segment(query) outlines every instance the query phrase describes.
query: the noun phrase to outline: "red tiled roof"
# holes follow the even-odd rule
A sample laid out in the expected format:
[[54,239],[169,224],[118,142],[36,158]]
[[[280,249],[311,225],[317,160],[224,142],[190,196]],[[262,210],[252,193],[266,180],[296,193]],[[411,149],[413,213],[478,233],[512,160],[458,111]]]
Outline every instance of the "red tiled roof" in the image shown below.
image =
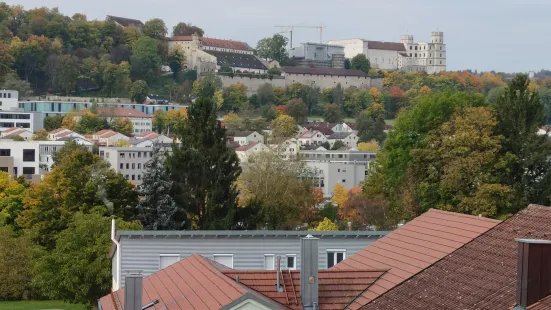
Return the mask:
[[17,127],[11,127],[13,128],[9,128],[3,131],[3,133],[8,133],[21,130],[21,128]]
[[[244,42],[228,40],[216,39],[212,38],[200,37],[199,40],[203,45],[208,46],[220,48],[224,48],[247,51],[251,50],[250,46]],[[169,41],[191,41],[193,36],[174,36],[170,38],[169,37]]]
[[63,131],[68,130],[70,129],[62,128],[58,128],[56,129],[55,129],[49,132],[49,134],[56,134]]
[[326,122],[310,122],[304,127],[307,129],[311,131],[313,130],[317,130],[324,134],[325,135],[330,135],[334,133],[332,129],[337,124],[334,124]]
[[390,269],[385,275],[365,292],[351,305],[349,309],[357,309],[366,304],[438,261],[487,231],[499,223],[501,221],[485,218],[432,209],[390,233],[331,268],[334,269],[367,269],[371,268]]
[[139,134],[136,137],[147,139],[154,139],[158,137],[159,135],[158,133],[152,132],[143,132]]
[[108,132],[101,135],[100,138],[108,138],[114,136],[118,134],[120,134],[120,133],[113,131],[109,132]]
[[[395,310],[410,309],[512,309],[515,304],[516,286],[517,255],[518,247],[515,238],[544,239],[551,240],[551,208],[535,205],[531,205],[509,219],[494,227],[462,247],[416,275],[407,281],[389,291],[361,309]],[[548,297],[535,304],[533,309],[551,309],[551,301]]]
[[4,133],[6,137],[18,135],[22,133],[28,132],[28,131],[22,128],[14,127],[12,128],[10,128],[3,131],[2,133]]
[[[319,310],[342,310],[364,291],[379,279],[385,272],[385,270],[320,270],[318,275],[319,279]],[[283,287],[283,292],[277,292],[276,287],[276,271],[251,271],[230,270],[222,272],[227,276],[233,280],[239,275],[239,283],[244,285],[292,309],[302,309],[302,304],[300,290],[300,271],[296,270],[290,271],[282,271],[280,278],[280,282]]]
[[[222,274],[211,261],[199,255],[195,254],[148,276],[143,279],[143,290],[142,305],[158,299],[159,303],[150,309],[176,309],[217,310],[237,300],[250,291]],[[124,289],[120,289],[112,294],[106,295],[100,299],[102,310],[123,310],[124,304]],[[115,306],[117,299],[122,307]]]
[[247,151],[259,143],[255,142],[250,142],[250,143],[246,145],[242,145],[240,146],[235,149],[236,153],[238,151]]
[[391,50],[404,52],[406,51],[405,47],[403,43],[394,42],[374,41],[367,41],[368,43],[368,49],[387,50]]
[[311,131],[308,130],[306,131],[297,138],[302,139],[308,139],[314,137],[317,133],[321,133],[321,132],[317,130]]
[[528,307],[527,310],[550,310],[551,308],[551,295],[541,300],[537,303]]

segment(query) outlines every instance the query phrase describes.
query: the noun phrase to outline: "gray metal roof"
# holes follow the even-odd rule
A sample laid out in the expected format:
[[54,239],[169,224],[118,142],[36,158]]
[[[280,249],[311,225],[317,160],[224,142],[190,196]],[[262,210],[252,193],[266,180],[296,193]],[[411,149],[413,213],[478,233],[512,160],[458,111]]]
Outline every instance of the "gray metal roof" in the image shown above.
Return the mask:
[[153,231],[137,230],[135,231],[118,231],[117,234],[119,237],[124,236],[137,236],[144,237],[148,236],[159,237],[166,237],[170,236],[181,237],[243,237],[247,236],[254,237],[300,237],[309,235],[313,235],[315,237],[349,237],[372,236],[383,236],[390,232],[388,231],[295,231],[273,230],[257,230],[241,231],[237,230],[211,231]]

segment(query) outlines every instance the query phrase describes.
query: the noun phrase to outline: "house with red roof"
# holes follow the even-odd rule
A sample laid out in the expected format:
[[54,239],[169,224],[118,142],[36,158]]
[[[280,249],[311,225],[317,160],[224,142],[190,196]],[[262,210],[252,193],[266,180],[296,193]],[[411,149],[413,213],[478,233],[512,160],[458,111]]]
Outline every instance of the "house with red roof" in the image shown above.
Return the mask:
[[30,141],[32,139],[33,133],[23,128],[16,127],[12,127],[4,130],[0,132],[0,137],[3,138],[10,139],[16,136],[18,136],[24,139],[24,140],[28,140]]
[[248,162],[249,157],[254,154],[260,152],[271,151],[271,149],[265,146],[263,143],[259,142],[249,142],[251,143],[245,145],[241,145],[235,149],[235,151],[238,157],[242,163]]
[[186,57],[186,68],[195,70],[199,73],[216,72],[222,67],[229,67],[236,71],[256,73],[267,73],[267,68],[264,64],[258,57],[254,55],[253,49],[246,43],[237,41],[216,39],[193,35],[191,36],[174,36],[168,39],[168,43],[169,49],[179,48],[183,51]]
[[[102,117],[106,119],[108,123],[112,123],[118,118],[128,118],[132,123],[134,129],[134,133],[137,134],[145,132],[152,132],[152,122],[153,116],[137,110],[132,108],[112,107],[97,107],[97,114]],[[79,121],[80,117],[86,113],[84,109],[83,111],[74,112],[76,122]]]
[[118,144],[122,141],[124,141],[128,142],[130,138],[125,135],[122,134],[109,129],[104,129],[93,134],[93,141],[102,146],[113,146]]
[[[222,260],[211,260],[204,256],[194,254],[183,259],[176,259],[164,268],[145,277],[136,303],[157,309],[374,309],[511,309],[518,304],[515,300],[515,292],[534,302],[522,309],[550,309],[549,277],[544,281],[534,281],[534,274],[550,275],[551,269],[551,248],[546,248],[547,241],[519,241],[528,244],[522,256],[542,263],[536,268],[526,265],[528,272],[517,279],[516,266],[525,266],[523,262],[519,263],[516,254],[518,250],[516,238],[551,239],[551,208],[531,206],[505,222],[485,218],[431,209],[422,215],[380,238],[366,244],[364,248],[351,255],[327,255],[328,265],[319,264],[320,243],[325,237],[315,238],[309,235],[301,239],[299,268],[285,269],[276,255],[275,266],[269,270],[240,270]],[[125,300],[136,299],[136,295],[127,294],[123,287],[99,299],[99,309],[125,309]],[[526,292],[514,284],[520,282],[531,287],[537,294]],[[250,249],[242,242],[235,256],[247,253]],[[248,237],[247,232],[237,232],[245,241]],[[146,232],[133,232],[137,238]],[[129,287],[136,288],[133,281]],[[116,254],[119,245],[114,245]]]
[[312,131],[308,130],[298,136],[298,140],[301,146],[308,146],[313,145],[318,146],[322,144],[327,141],[327,137],[321,132],[317,130]]

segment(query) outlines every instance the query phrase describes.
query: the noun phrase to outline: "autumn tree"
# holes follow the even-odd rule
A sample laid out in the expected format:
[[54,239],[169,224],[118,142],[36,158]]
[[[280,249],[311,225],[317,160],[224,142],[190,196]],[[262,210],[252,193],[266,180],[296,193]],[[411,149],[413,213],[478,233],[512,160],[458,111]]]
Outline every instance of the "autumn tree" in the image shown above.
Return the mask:
[[188,108],[188,118],[176,126],[175,133],[182,143],[174,146],[172,154],[168,158],[168,163],[174,183],[173,196],[183,218],[177,218],[185,223],[185,228],[202,229],[227,229],[234,227],[238,193],[234,183],[241,172],[237,155],[226,144],[226,137],[225,130],[217,119],[215,103],[206,98],[200,98]]
[[239,82],[239,83],[231,85],[225,89],[224,88],[223,95],[223,107],[225,107],[225,110],[229,110],[238,111],[243,109],[248,105],[247,96],[247,87],[243,83]]
[[286,115],[281,115],[273,120],[271,125],[273,132],[273,136],[276,138],[288,138],[292,137],[296,134],[298,130],[296,120],[290,116]]
[[340,109],[337,105],[333,104],[326,104],[325,103],[324,108],[323,118],[325,122],[334,123],[342,123],[343,119],[343,117]]
[[222,83],[221,78],[210,72],[208,75],[202,76],[200,80],[195,81],[193,84],[193,89],[192,93],[196,99],[201,97],[208,98],[213,98],[214,94],[218,91],[222,89]]
[[225,127],[229,130],[240,130],[243,126],[243,120],[240,116],[235,113],[229,113],[224,116],[223,120]]
[[378,151],[379,147],[377,142],[374,140],[370,140],[372,141],[358,143],[357,148],[360,151],[365,151],[374,152]]
[[146,21],[143,27],[143,32],[145,35],[155,39],[163,39],[165,38],[167,33],[167,29],[165,24],[163,20],[158,18],[155,18],[150,20]]
[[284,160],[274,152],[264,152],[251,155],[249,159],[248,169],[240,176],[237,182],[240,195],[239,199],[241,206],[246,206],[249,201],[254,200],[261,204],[261,218],[258,223],[259,228],[267,224],[267,229],[294,229],[311,217],[311,213],[315,212],[315,199],[313,195],[313,183],[303,161],[292,161]]
[[46,129],[41,129],[33,134],[32,139],[34,141],[47,141],[48,139],[48,131],[44,130]]
[[127,136],[131,136],[134,135],[134,129],[133,124],[129,118],[125,117],[118,117],[117,119],[116,117],[112,126],[114,131],[119,132]]
[[74,129],[76,132],[84,134],[91,134],[101,130],[107,128],[107,123],[105,119],[87,110],[80,118],[78,125]]
[[23,202],[28,185],[27,184],[16,179],[12,179],[8,173],[1,171],[0,174],[0,227],[7,226],[13,231],[19,231],[19,226],[14,222],[23,209]]
[[0,264],[4,267],[0,269],[0,275],[2,278],[2,284],[0,287],[0,298],[3,300],[19,300],[25,297],[32,288],[30,281],[32,277],[32,257],[33,259],[32,245],[29,239],[25,236],[16,237],[10,226],[0,227]]
[[325,216],[324,220],[319,223],[313,230],[316,231],[333,231],[338,230],[338,226],[336,224],[326,217]]

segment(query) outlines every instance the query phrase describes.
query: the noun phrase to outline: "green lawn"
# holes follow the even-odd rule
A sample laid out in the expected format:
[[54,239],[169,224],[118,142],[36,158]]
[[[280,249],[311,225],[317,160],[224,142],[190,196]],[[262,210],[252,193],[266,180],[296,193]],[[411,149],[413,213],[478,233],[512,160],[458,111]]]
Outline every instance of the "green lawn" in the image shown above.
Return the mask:
[[38,310],[47,309],[78,310],[82,310],[86,309],[83,305],[78,305],[65,303],[61,301],[0,301],[0,310]]

